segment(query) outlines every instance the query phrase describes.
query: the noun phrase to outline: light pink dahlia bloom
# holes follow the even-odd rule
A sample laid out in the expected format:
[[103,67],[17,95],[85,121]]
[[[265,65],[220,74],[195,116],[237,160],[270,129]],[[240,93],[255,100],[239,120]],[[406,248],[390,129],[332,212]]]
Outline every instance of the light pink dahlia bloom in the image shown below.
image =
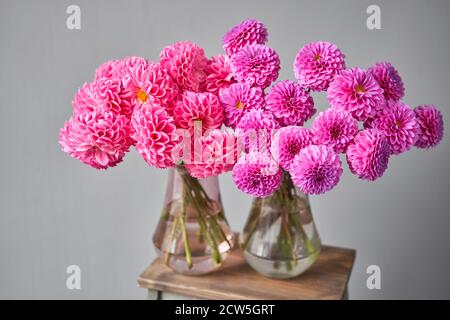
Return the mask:
[[376,80],[380,86],[383,90],[384,96],[386,100],[399,101],[404,96],[405,92],[403,81],[398,72],[389,62],[379,62],[374,65],[367,70],[369,71]]
[[310,132],[306,128],[297,126],[288,126],[279,129],[275,134],[271,142],[271,146],[270,150],[272,156],[279,165],[285,170],[289,171],[293,160],[296,155],[304,148],[308,146],[312,143],[312,136]]
[[294,159],[291,165],[290,172],[293,182],[304,194],[321,194],[330,190],[338,184],[341,175],[343,171],[339,157],[339,155],[335,153],[331,147],[324,146],[311,145],[299,151],[300,152]]
[[219,99],[224,109],[225,117],[224,121],[225,125],[234,129],[244,114],[251,109],[263,109],[265,105],[264,101],[263,90],[258,87],[252,87],[245,83],[236,83],[231,85],[227,88],[222,90],[220,94]]
[[255,19],[247,19],[231,29],[224,35],[223,40],[223,47],[226,52],[230,56],[237,52],[244,47],[248,45],[259,44],[265,44],[267,40],[268,36],[268,32],[266,28],[263,23]]
[[157,104],[166,109],[169,114],[172,114],[175,102],[178,95],[178,86],[172,79],[167,70],[163,68],[158,64],[142,62],[134,64],[124,76],[122,82],[124,89],[122,90],[121,97],[129,101],[133,108],[135,108],[145,103]]
[[351,113],[354,118],[360,121],[364,121],[375,115],[380,105],[384,103],[383,90],[373,76],[368,72],[359,68],[354,68],[345,70],[338,74],[330,84],[327,92],[328,94],[328,100],[332,107],[343,109]]
[[203,49],[197,45],[188,41],[178,42],[164,48],[160,55],[160,63],[162,67],[168,70],[170,74],[179,86],[181,90],[187,90],[197,92],[200,90],[201,85],[206,79],[206,69],[208,62]]
[[174,149],[177,145],[178,141],[174,140],[176,127],[174,120],[161,106],[149,103],[145,103],[138,108],[134,110],[132,117],[132,124],[134,128],[133,138],[136,140],[135,148],[148,164],[157,168],[166,168],[174,166]]
[[105,169],[116,165],[121,162],[126,152],[128,152],[133,141],[130,137],[131,130],[130,121],[127,117],[110,111],[94,111],[74,115],[64,126],[60,131],[59,137],[59,141],[63,151],[75,158],[97,169]]
[[418,125],[418,138],[415,144],[416,147],[421,148],[429,148],[434,147],[439,144],[443,137],[444,127],[442,114],[435,106],[431,105],[423,105],[415,108],[414,110]]
[[72,103],[75,114],[82,114],[88,112],[92,112],[111,111],[115,113],[130,117],[132,112],[132,108],[126,100],[121,97],[122,90],[120,81],[114,78],[100,77],[92,82],[84,84],[75,95]]
[[409,150],[414,145],[418,138],[419,128],[414,112],[410,107],[400,102],[396,102],[390,109],[385,109],[372,123],[373,128],[380,130],[386,137],[393,154],[399,154]]
[[239,51],[231,57],[231,68],[234,76],[237,81],[247,83],[252,86],[257,86],[263,88],[268,87],[271,83],[277,79],[280,68],[280,62],[278,54],[271,48],[264,45],[257,44],[255,45],[248,45]]
[[272,114],[261,109],[251,109],[243,115],[236,127],[237,134],[242,139],[246,152],[255,151],[263,153],[268,153],[272,135],[275,129],[280,128],[279,124],[275,119]]
[[208,65],[206,69],[206,77],[205,90],[219,96],[220,89],[228,88],[232,83],[236,82],[233,77],[231,70],[230,59],[227,55],[218,55],[213,57],[208,61]]
[[232,174],[233,179],[238,189],[255,197],[265,197],[271,194],[280,187],[282,171],[278,166],[275,161],[266,154],[253,152],[251,153],[242,155],[238,160],[233,169]]
[[301,86],[308,88],[314,91],[325,91],[337,73],[345,69],[345,55],[339,50],[335,44],[328,42],[319,41],[317,42],[310,43],[301,48],[294,60],[294,70],[295,76]]
[[311,131],[315,145],[316,144],[326,145],[333,148],[335,152],[340,153],[345,152],[347,147],[353,140],[353,139],[358,132],[358,122],[346,111],[334,108],[329,108],[318,115],[315,119],[311,127]]
[[391,152],[389,144],[386,138],[382,132],[376,129],[365,129],[357,134],[353,143],[349,145],[346,154],[350,170],[361,179],[373,181],[382,176],[388,166],[388,163]]
[[175,123],[176,122],[178,128],[188,129],[192,134],[197,125],[201,128],[203,132],[209,129],[217,129],[222,126],[224,118],[224,113],[223,108],[218,99],[214,94],[206,92],[204,93],[198,93],[186,91],[178,102],[174,110]]
[[218,175],[230,171],[236,162],[237,158],[237,139],[232,132],[226,131],[214,130],[209,134],[202,137],[199,144],[199,150],[194,150],[194,160],[190,163],[185,163],[185,166],[191,176],[199,179],[203,179],[213,175]]
[[315,114],[316,110],[314,107],[314,102],[310,94],[299,85],[291,81],[287,80],[279,82],[272,87],[266,97],[267,107],[273,114],[278,121],[283,126],[301,126]]

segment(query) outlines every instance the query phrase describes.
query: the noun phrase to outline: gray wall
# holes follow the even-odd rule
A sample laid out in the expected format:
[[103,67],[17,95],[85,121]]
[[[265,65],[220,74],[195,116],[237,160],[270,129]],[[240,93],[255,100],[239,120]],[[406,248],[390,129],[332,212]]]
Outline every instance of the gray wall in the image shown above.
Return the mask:
[[[166,172],[148,168],[134,150],[119,167],[103,172],[85,166],[61,152],[58,143],[58,130],[71,113],[71,99],[78,86],[92,77],[94,68],[105,60],[130,55],[139,55],[156,59],[163,46],[179,40],[192,40],[204,47],[208,55],[221,53],[221,37],[230,27],[247,17],[254,16],[265,22],[270,31],[269,44],[280,53],[282,64],[281,78],[293,78],[291,67],[296,51],[307,42],[319,39],[333,41],[346,53],[348,66],[368,66],[378,60],[390,60],[401,72],[407,89],[406,102],[415,105],[428,102],[439,105],[449,123],[449,100],[450,1],[181,1],[2,1],[0,5],[0,147],[0,298],[145,298],[145,291],[136,287],[136,278],[155,256],[151,243],[151,238],[163,199]],[[350,283],[350,296],[356,298],[450,298],[450,235],[449,158],[450,144],[447,134],[441,145],[431,152],[416,150],[391,159],[389,171],[376,183],[361,182],[345,170],[341,184],[329,194],[312,198],[314,214],[324,243],[357,249],[357,259]],[[235,230],[241,230],[251,199],[236,190],[229,174],[220,178],[223,197],[230,223]],[[72,32],[65,27],[66,7],[71,4],[80,4],[82,15],[82,30]],[[366,7],[377,2],[382,10],[382,30],[371,31],[366,28]],[[67,291],[65,268],[75,263],[82,268],[82,290]],[[366,267],[372,264],[380,265],[382,290],[367,290],[366,285]],[[327,106],[324,94],[315,94],[315,101],[320,111]]]

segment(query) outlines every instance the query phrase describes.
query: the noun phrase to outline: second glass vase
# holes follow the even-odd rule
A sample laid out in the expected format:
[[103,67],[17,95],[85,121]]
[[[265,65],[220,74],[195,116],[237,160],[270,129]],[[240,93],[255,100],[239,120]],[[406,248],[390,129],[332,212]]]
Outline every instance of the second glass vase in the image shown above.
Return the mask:
[[190,275],[199,275],[208,273],[219,268],[232,248],[234,240],[233,235],[225,218],[220,196],[218,177],[214,176],[199,180],[190,176],[184,166],[180,165],[173,169],[169,169],[169,175],[165,201],[160,220],[153,237],[153,241],[158,253],[169,267],[177,272]]
[[321,242],[312,217],[308,196],[300,192],[293,184],[289,174],[284,172],[280,188],[273,194],[265,198],[254,198],[247,222],[241,235],[240,241],[244,256],[249,265],[262,274],[269,277],[283,279],[295,277],[306,271],[316,260],[320,252]]

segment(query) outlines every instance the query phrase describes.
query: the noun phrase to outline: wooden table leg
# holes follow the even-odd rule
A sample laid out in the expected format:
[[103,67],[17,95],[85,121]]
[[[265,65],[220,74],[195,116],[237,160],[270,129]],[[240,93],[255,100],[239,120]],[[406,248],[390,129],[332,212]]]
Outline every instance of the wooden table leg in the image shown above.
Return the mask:
[[348,287],[348,285],[347,285],[344,291],[342,298],[342,300],[349,300]]

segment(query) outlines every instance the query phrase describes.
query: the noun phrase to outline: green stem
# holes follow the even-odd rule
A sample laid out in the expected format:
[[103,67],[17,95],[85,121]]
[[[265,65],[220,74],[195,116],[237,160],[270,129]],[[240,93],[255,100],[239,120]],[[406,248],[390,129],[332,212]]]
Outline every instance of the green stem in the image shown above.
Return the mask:
[[[213,208],[212,201],[206,193],[198,180],[189,176],[183,167],[177,167],[185,185],[184,194],[185,199],[194,207],[197,214],[197,221],[200,227],[200,230],[212,252],[212,258],[215,263],[220,265],[222,261],[216,238],[223,238],[231,246],[221,227],[216,220],[217,216],[205,216],[205,211],[209,211]],[[224,217],[223,212],[220,216]],[[185,242],[189,240],[186,238]]]
[[190,247],[190,243],[187,235],[186,224],[185,216],[179,216],[179,218],[181,222],[182,237],[183,239],[185,250],[186,261],[189,269],[191,269],[193,265],[192,259],[192,255]]

